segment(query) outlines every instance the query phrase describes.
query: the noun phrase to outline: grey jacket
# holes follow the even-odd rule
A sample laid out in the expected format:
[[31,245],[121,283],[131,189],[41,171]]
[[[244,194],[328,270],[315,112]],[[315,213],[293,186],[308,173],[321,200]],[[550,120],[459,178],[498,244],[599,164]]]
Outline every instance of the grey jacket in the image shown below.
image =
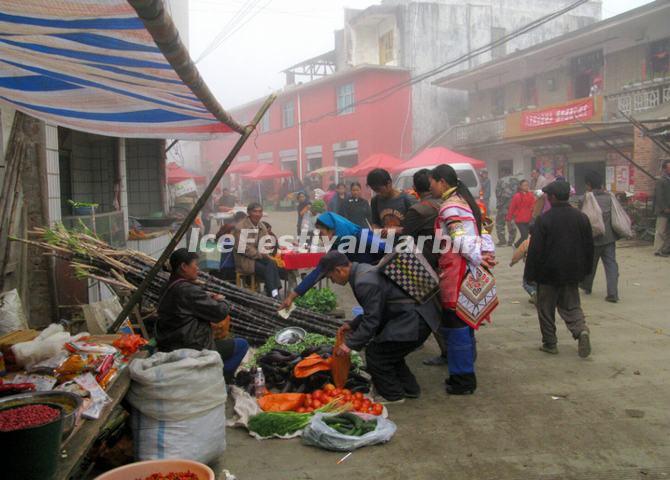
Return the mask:
[[370,342],[410,342],[419,340],[419,322],[425,321],[435,332],[439,327],[441,318],[439,305],[434,299],[421,305],[415,302],[373,266],[366,264],[353,263],[349,281],[356,299],[363,309],[364,313],[356,317],[351,323],[352,330],[348,334],[345,340],[346,345],[353,350],[361,350]]
[[603,220],[605,227],[605,234],[595,237],[594,238],[594,246],[602,246],[607,245],[616,241],[618,237],[613,230],[612,225],[612,198],[609,192],[602,190],[594,190],[593,192],[596,200],[603,214]]
[[189,348],[199,350],[214,348],[213,332],[210,323],[217,323],[225,319],[229,311],[228,305],[224,302],[216,301],[201,287],[185,280],[177,281],[169,286],[158,305],[158,320],[156,328],[157,346],[160,351],[170,351],[183,348]]
[[670,217],[670,176],[664,175],[656,182],[655,195],[655,212],[657,216]]

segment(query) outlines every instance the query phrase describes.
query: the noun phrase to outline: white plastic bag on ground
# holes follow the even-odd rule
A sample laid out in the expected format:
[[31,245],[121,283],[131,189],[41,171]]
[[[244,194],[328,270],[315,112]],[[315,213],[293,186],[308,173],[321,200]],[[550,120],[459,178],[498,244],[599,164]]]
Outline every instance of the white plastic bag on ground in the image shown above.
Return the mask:
[[612,202],[611,216],[612,228],[616,234],[623,238],[632,238],[633,236],[631,219],[617,199],[615,195],[611,194]]
[[157,420],[170,421],[184,420],[204,413],[226,402],[226,390],[223,375],[223,363],[218,352],[207,350],[180,349],[170,352],[159,352],[146,359],[136,359],[131,362],[129,369],[132,382],[127,397],[131,405],[142,413]]
[[592,234],[594,238],[605,234],[605,228],[602,210],[601,209],[593,192],[586,192],[584,196],[583,205],[581,210],[588,218],[592,228]]
[[225,439],[225,405],[220,405],[206,413],[189,419],[178,421],[159,421],[143,414],[136,409],[132,409],[131,420],[131,427],[133,434],[134,452],[136,460],[140,461],[171,458],[181,458],[193,460],[205,463],[211,463],[217,460],[224,452],[226,444]]
[[27,323],[22,304],[17,290],[14,289],[0,295],[0,335],[2,335],[27,328]]
[[133,408],[131,425],[133,432],[137,460],[172,458],[185,458],[207,463],[215,461],[225,451],[225,415],[226,389],[223,377],[223,363],[217,351],[181,349],[169,353],[159,352],[146,359],[137,359],[131,362],[129,368],[132,382],[127,397]]
[[307,427],[303,430],[302,439],[304,444],[320,447],[328,450],[343,451],[351,451],[366,446],[389,442],[395,433],[397,428],[394,422],[382,417],[375,417],[371,415],[359,414],[364,420],[377,419],[377,426],[375,430],[361,436],[355,436],[345,435],[336,431],[324,423],[322,419],[325,416],[333,416],[321,413],[317,413]]
[[32,341],[17,343],[11,347],[16,359],[18,365],[30,370],[33,365],[55,356],[63,351],[65,343],[90,335],[85,331],[73,337],[67,332],[65,332],[63,326],[59,324],[51,324],[45,329]]

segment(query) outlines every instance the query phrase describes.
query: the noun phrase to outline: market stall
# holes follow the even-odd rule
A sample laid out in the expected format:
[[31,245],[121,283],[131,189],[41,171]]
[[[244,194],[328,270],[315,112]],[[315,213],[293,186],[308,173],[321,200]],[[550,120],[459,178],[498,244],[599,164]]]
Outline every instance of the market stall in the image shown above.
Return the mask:
[[254,170],[247,174],[242,175],[243,179],[257,182],[258,194],[259,202],[263,202],[261,187],[261,182],[271,180],[275,180],[283,178],[288,178],[293,176],[293,172],[282,170],[270,163],[257,165]]

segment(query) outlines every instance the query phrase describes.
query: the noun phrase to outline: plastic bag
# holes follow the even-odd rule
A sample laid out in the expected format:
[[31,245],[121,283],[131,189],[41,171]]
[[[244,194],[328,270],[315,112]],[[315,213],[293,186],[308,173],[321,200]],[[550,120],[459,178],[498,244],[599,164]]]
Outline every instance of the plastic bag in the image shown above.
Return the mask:
[[632,223],[630,218],[615,196],[611,193],[612,203],[611,216],[612,228],[616,234],[623,238],[632,238],[633,234],[632,229]]
[[224,453],[226,445],[225,432],[225,406],[223,404],[205,413],[192,418],[178,421],[160,421],[145,415],[133,407],[131,415],[131,427],[133,434],[134,456],[139,461],[172,458],[177,458],[193,460],[205,463],[211,463],[217,460]]
[[[339,389],[343,389],[348,379],[351,363],[351,355],[349,354],[345,356],[334,356],[331,365],[331,372],[335,386]],[[345,335],[342,329],[338,330],[333,352],[342,344],[345,342]]]
[[340,433],[325,424],[322,418],[328,414],[317,413],[302,433],[302,440],[304,444],[323,448],[327,450],[342,451],[351,451],[366,446],[389,442],[395,433],[397,428],[394,422],[380,416],[376,417],[372,415],[360,414],[361,418],[368,420],[373,418],[377,418],[377,426],[375,430],[361,436],[351,436]]
[[605,228],[602,211],[593,193],[591,192],[585,192],[582,211],[588,218],[592,228],[592,234],[594,238],[605,234]]
[[88,332],[83,332],[74,337],[65,331],[61,325],[57,324],[52,324],[44,330],[32,341],[17,343],[11,347],[13,353],[19,366],[29,369],[35,364],[55,356],[64,350],[64,345],[71,340],[75,341],[80,338],[89,336]]
[[302,407],[306,395],[302,393],[279,393],[275,394],[267,394],[258,399],[258,403],[262,410],[268,412],[278,412],[297,411],[298,408]]
[[19,295],[17,290],[14,289],[0,295],[0,335],[2,335],[27,328],[27,323]]
[[170,352],[159,352],[146,359],[135,359],[130,364],[129,369],[132,382],[127,397],[131,405],[145,415],[162,421],[180,421],[200,415],[226,403],[226,390],[223,375],[223,364],[219,352],[206,350],[180,349]]

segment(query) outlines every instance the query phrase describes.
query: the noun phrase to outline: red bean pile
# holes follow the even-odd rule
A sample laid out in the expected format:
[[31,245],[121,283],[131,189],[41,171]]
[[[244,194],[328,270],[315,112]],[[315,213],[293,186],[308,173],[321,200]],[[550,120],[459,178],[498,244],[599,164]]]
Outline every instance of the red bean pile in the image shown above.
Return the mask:
[[[196,474],[188,471],[186,472],[178,472],[160,473],[156,473],[144,478],[143,480],[199,480],[199,476]],[[141,478],[136,480],[142,480]]]
[[35,404],[37,405],[29,405],[10,409],[0,412],[0,431],[5,432],[19,430],[46,424],[59,417],[61,412],[57,409],[44,405]]

